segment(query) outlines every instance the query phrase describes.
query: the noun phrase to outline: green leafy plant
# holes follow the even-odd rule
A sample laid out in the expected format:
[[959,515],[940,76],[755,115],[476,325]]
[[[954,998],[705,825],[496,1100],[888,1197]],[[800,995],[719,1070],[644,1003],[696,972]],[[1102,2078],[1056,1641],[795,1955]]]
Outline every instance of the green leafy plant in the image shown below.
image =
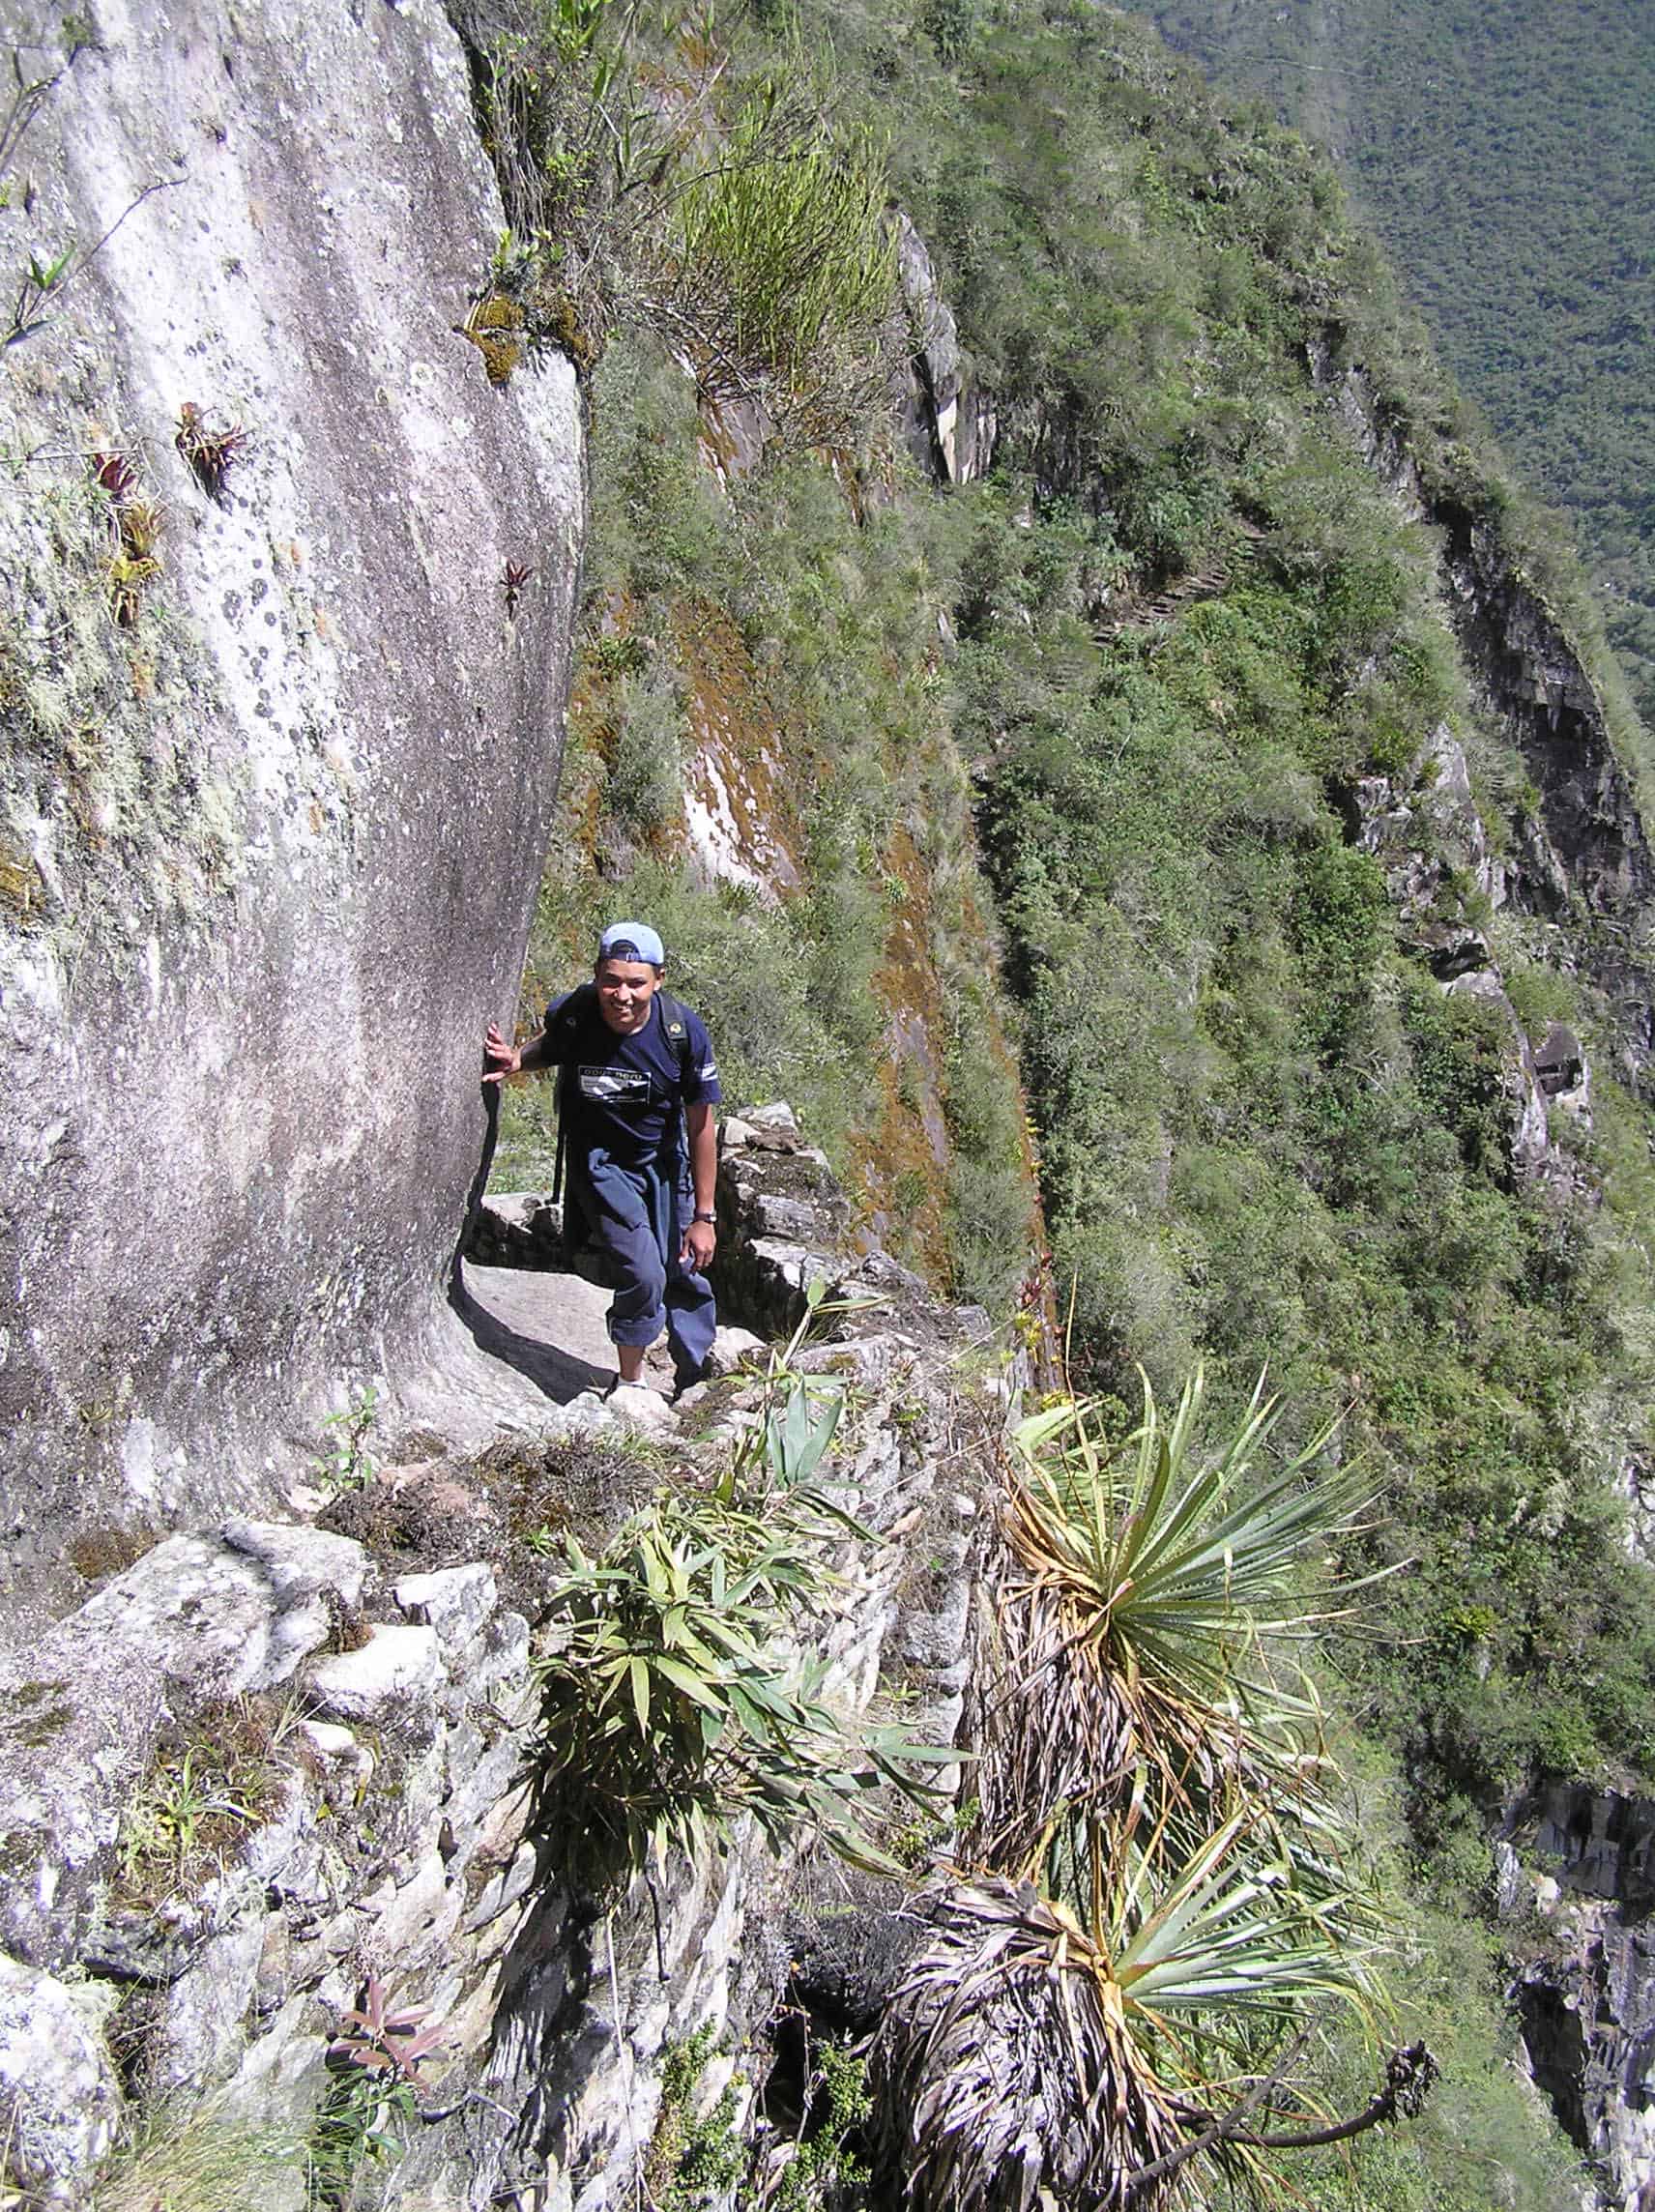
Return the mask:
[[321,1424],[332,1440],[332,1448],[312,1464],[318,1477],[335,1490],[361,1489],[371,1480],[376,1470],[366,1442],[379,1413],[380,1398],[376,1385],[368,1384],[343,1409],[330,1416]]
[[678,1850],[722,1848],[738,1820],[748,1817],[773,1848],[799,1822],[812,1822],[831,1848],[856,1863],[890,1869],[858,1814],[870,1795],[888,1786],[923,1806],[934,1800],[919,1772],[956,1754],[909,1741],[898,1728],[849,1716],[829,1695],[830,1661],[804,1655],[836,1613],[842,1588],[829,1555],[846,1533],[878,1542],[816,1478],[842,1412],[843,1390],[790,1369],[810,1321],[828,1307],[818,1293],[788,1348],[774,1359],[760,1422],[712,1490],[664,1492],[595,1558],[566,1535],[566,1575],[549,1595],[549,1652],[536,1664],[543,1703],[535,1767],[538,1824],[566,1868],[596,1887]]
[[783,87],[773,82],[756,88],[729,131],[721,157],[686,187],[674,211],[668,282],[653,288],[648,310],[662,334],[689,342],[698,355],[698,375],[712,393],[793,401],[810,444],[858,443],[888,374],[884,333],[895,284],[895,244],[886,217],[887,189],[879,151],[865,134],[849,138],[798,121]]
[[[821,1320],[878,1307],[878,1298],[828,1296],[828,1278],[814,1274],[804,1289],[804,1310],[786,1344],[769,1350],[761,1418],[740,1440],[718,1493],[727,1501],[741,1488],[778,1489],[832,1518],[838,1510],[813,1480],[835,1437],[846,1407],[846,1385],[835,1376],[805,1372],[798,1362],[806,1339]],[[854,1532],[867,1536],[870,1532],[848,1521]]]
[[701,2077],[718,2046],[718,2031],[711,2022],[669,2049],[662,2066],[660,2109],[645,2169],[645,2185],[658,2212],[697,2212],[726,2200],[745,2163],[743,2139],[736,2127],[738,2078],[733,2076],[705,2112],[698,2114],[694,2109]]
[[129,1877],[149,1860],[178,1871],[194,1855],[205,1824],[215,1819],[249,1825],[257,1817],[251,1805],[206,1784],[197,1770],[198,1754],[194,1746],[186,1749],[176,1773],[153,1776],[150,1786],[129,1808],[123,1827],[123,1865]]
[[353,2200],[356,2179],[363,2163],[391,2161],[401,2154],[407,2128],[420,2116],[419,2096],[425,2085],[422,2065],[443,2044],[448,2030],[421,2007],[394,2008],[379,1976],[369,1974],[360,2005],[342,2016],[339,2034],[329,2047],[330,2081],[310,2136],[310,2203],[326,2212],[335,2212]]
[[[671,90],[664,94],[653,23],[606,0],[558,0],[496,13],[474,33],[475,83],[511,227],[490,263],[490,290],[461,328],[503,382],[530,347],[556,344],[587,374],[617,328],[649,329],[693,363],[700,389],[712,399],[750,398],[764,407],[775,436],[858,444],[887,375],[886,321],[896,276],[883,161],[868,134],[835,128],[820,94],[796,65],[752,81],[727,117],[718,95],[730,57],[716,43],[712,15],[667,15],[659,29]],[[479,306],[510,331],[477,329]]]
[[807,2125],[762,2203],[777,2212],[824,2212],[827,2207],[860,2203],[872,2176],[865,2161],[866,2132],[874,2111],[865,2057],[836,2039],[829,2037],[809,2042],[803,2099]]
[[542,1703],[536,1764],[537,1824],[566,1867],[595,1887],[676,1849],[694,1852],[723,1846],[746,1815],[774,1847],[801,1820],[813,1823],[836,1851],[866,1864],[884,1861],[857,1818],[860,1800],[888,1783],[915,1798],[926,1794],[913,1769],[925,1759],[953,1757],[905,1740],[899,1730],[852,1721],[828,1696],[829,1662],[793,1653],[784,1641],[827,1622],[836,1584],[824,1556],[829,1526],[817,1512],[778,1495],[754,1511],[700,1496],[664,1498],[629,1522],[604,1553],[590,1558],[572,1536],[565,1539],[568,1572],[549,1599],[552,1650],[537,1664]]

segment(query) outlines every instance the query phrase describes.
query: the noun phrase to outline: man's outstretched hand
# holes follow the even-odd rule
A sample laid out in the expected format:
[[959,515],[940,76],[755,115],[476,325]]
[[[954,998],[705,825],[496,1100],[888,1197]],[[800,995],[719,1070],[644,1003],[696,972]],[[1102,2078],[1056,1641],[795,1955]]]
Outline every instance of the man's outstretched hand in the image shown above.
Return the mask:
[[496,1024],[490,1024],[486,1030],[484,1043],[485,1058],[499,1063],[486,1069],[481,1079],[484,1084],[502,1084],[507,1077],[519,1071],[522,1058],[520,1049],[510,1044]]

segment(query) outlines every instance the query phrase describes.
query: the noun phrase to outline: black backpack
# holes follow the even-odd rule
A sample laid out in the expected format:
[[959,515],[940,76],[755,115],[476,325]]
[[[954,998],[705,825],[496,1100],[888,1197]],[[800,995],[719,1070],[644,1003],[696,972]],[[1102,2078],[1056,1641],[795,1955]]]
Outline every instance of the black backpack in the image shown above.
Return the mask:
[[[572,1072],[566,1055],[578,1033],[596,1009],[596,985],[587,980],[568,993],[547,1030],[548,1056],[559,1067],[556,1095],[558,1135],[551,1200],[555,1203],[562,1198]],[[664,1032],[677,1056],[681,1084],[687,1084],[691,1071],[691,1044],[686,1009],[665,991],[657,988],[653,1001],[660,1009]],[[681,1106],[680,1144],[682,1153],[683,1141]]]

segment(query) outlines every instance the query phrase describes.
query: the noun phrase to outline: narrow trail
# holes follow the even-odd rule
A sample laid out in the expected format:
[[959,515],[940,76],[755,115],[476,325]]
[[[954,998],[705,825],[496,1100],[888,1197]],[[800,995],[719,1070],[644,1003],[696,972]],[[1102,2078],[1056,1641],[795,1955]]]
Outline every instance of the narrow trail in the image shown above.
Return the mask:
[[[593,1388],[603,1389],[616,1374],[616,1354],[603,1324],[611,1295],[572,1273],[482,1265],[467,1261],[463,1267],[465,1302],[459,1312],[480,1352],[512,1367],[561,1405]],[[645,1362],[649,1382],[670,1385],[671,1366],[663,1342]]]
[[[616,1375],[616,1353],[603,1324],[611,1295],[571,1272],[534,1266],[490,1265],[465,1260],[448,1308],[437,1324],[426,1365],[398,1379],[395,1395],[404,1416],[436,1430],[460,1449],[478,1449],[503,1429],[531,1432],[563,1427],[562,1412],[587,1402],[574,1418],[593,1417]],[[654,1429],[676,1424],[666,1399],[674,1379],[665,1338],[646,1357],[643,1392],[624,1392],[619,1401],[601,1403]]]

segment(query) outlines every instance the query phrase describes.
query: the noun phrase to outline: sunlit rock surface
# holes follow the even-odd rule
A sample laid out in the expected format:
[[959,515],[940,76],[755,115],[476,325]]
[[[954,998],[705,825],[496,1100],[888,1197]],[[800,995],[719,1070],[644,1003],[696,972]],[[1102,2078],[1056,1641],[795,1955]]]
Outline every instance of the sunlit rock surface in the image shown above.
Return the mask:
[[[0,473],[0,701],[7,736],[0,812],[0,1163],[6,1266],[0,1296],[0,1400],[7,1434],[0,1581],[36,1582],[75,1528],[197,1516],[249,1496],[277,1423],[299,1432],[435,1313],[481,1150],[480,1028],[511,1006],[558,764],[581,518],[581,433],[573,372],[561,356],[523,364],[498,389],[457,326],[481,289],[504,217],[473,122],[462,48],[435,4],[185,5],[99,9],[99,37],[42,101],[14,165],[30,189],[0,211],[0,250],[10,266],[78,244],[68,278],[37,304],[40,327],[5,352],[0,445],[28,463]],[[506,564],[534,570],[508,609]]]

